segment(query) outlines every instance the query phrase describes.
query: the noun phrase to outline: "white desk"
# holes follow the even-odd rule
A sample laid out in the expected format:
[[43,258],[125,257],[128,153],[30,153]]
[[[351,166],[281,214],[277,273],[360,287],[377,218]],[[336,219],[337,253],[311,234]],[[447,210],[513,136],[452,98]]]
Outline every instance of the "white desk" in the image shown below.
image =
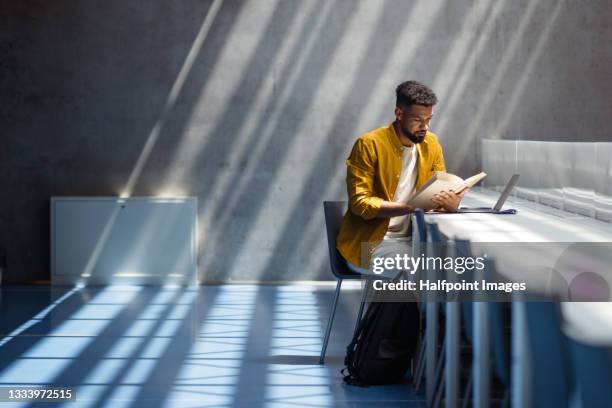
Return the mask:
[[[528,287],[543,288],[546,282],[541,275],[532,273],[535,264],[542,261],[543,273],[550,264],[550,259],[554,259],[575,242],[612,242],[612,224],[527,201],[510,198],[504,207],[516,208],[519,213],[512,215],[478,214],[426,214],[426,221],[437,223],[442,234],[449,239],[465,239],[470,241],[475,255],[480,252],[493,253],[497,272],[514,281],[529,282]],[[612,303],[563,303],[562,311],[566,333],[584,342],[596,344],[612,344]],[[512,361],[512,400],[514,406],[528,407],[530,403],[529,357],[526,345],[526,328],[524,303],[519,301],[512,304],[513,318]],[[458,383],[459,371],[457,354],[459,318],[459,302],[447,302],[447,328],[446,347],[448,363],[447,368],[446,398],[447,406],[456,406],[458,398]],[[486,357],[481,350],[476,350],[474,393],[476,406],[486,405],[487,393],[489,384]],[[487,310],[486,302],[474,302],[475,331],[474,336],[478,348],[485,347],[488,343],[486,322]],[[472,189],[461,204],[470,207],[492,205],[500,193],[486,190]],[[514,246],[526,245],[520,250],[528,252],[530,243],[546,243],[547,253],[538,252],[529,257],[518,257],[511,253],[500,251],[498,243],[510,243]],[[530,274],[521,273],[525,262],[530,263]],[[612,273],[602,275],[612,288]]]

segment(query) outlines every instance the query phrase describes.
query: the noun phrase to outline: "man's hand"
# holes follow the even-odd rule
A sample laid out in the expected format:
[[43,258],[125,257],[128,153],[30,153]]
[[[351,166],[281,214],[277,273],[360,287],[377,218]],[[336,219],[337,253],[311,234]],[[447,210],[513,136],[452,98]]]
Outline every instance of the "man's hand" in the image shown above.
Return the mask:
[[431,201],[440,206],[436,209],[439,211],[456,212],[463,197],[467,192],[470,188],[466,188],[458,193],[454,193],[453,190],[443,191],[438,194],[434,195],[434,199],[433,197]]

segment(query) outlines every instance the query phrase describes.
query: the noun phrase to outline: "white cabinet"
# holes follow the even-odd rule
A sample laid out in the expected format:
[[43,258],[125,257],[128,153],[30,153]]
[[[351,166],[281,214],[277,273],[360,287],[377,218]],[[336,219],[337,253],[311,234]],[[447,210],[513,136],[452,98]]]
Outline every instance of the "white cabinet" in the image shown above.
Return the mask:
[[197,282],[197,201],[195,197],[177,198],[137,197],[131,198],[103,197],[51,197],[51,268],[52,284],[90,283],[97,284],[119,283],[140,284],[162,284],[171,283],[192,284]]

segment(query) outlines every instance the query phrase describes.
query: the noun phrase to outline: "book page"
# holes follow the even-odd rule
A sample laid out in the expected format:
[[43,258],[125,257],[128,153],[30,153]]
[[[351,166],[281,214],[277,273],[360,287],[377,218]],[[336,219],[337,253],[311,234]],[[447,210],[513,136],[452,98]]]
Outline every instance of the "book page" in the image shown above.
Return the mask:
[[488,175],[484,172],[480,172],[480,173],[466,179],[465,180],[465,184],[466,184],[470,187],[472,187],[485,177]]
[[452,190],[458,193],[462,191],[467,187],[471,187],[481,180],[486,177],[486,173],[482,172],[467,179],[465,181],[459,177],[448,173],[440,172],[435,172],[437,173],[421,187],[408,202],[409,205],[426,210],[433,209],[437,207],[431,200],[435,194],[438,194],[442,191],[447,191]]

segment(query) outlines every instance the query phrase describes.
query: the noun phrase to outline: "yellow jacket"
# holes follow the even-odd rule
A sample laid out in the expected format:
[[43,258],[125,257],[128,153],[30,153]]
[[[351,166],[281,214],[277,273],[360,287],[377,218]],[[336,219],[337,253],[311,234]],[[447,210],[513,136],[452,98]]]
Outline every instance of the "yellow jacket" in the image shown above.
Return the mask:
[[[347,169],[347,189],[349,201],[349,207],[344,217],[336,243],[337,248],[342,256],[351,263],[368,269],[369,253],[362,257],[361,248],[379,243],[383,238],[388,228],[389,218],[375,218],[383,201],[393,201],[401,170],[402,145],[392,123],[387,127],[382,127],[360,136],[355,143],[349,157],[346,161]],[[418,171],[416,185],[417,189],[422,185],[437,171],[446,171],[442,150],[435,134],[427,132],[424,142],[417,144],[417,167]]]

